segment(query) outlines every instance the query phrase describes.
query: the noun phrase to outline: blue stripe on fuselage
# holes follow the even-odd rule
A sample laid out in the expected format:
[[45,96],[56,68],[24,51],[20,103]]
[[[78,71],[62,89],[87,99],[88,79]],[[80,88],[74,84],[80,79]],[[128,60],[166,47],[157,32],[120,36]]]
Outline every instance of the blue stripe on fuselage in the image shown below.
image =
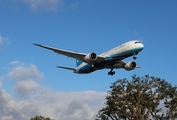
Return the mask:
[[86,65],[79,69],[78,73],[88,73],[92,72],[91,69],[92,69],[92,65],[90,64],[86,64]]
[[111,55],[106,58],[110,58],[114,59],[117,58],[115,59],[120,59],[120,60],[131,56],[135,53],[137,52],[137,53],[141,51],[143,48],[144,47],[139,47],[129,50],[116,54]]

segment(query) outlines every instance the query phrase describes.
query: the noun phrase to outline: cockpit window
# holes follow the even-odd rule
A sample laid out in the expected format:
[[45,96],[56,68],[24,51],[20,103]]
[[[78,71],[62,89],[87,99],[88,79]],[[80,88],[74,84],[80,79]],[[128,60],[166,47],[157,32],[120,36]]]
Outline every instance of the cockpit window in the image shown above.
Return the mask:
[[138,41],[136,43],[135,41],[135,45],[137,43],[142,43]]

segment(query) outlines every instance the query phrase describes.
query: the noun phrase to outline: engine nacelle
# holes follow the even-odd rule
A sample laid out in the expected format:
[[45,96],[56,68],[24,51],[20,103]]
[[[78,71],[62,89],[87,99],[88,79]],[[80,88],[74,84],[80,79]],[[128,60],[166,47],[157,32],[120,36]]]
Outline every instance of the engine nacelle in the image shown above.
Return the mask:
[[124,67],[126,71],[127,69],[127,71],[135,69],[137,65],[136,62],[127,62]]
[[87,54],[84,59],[84,61],[90,64],[93,64],[94,62],[97,58],[97,57],[96,53],[92,52],[92,53]]

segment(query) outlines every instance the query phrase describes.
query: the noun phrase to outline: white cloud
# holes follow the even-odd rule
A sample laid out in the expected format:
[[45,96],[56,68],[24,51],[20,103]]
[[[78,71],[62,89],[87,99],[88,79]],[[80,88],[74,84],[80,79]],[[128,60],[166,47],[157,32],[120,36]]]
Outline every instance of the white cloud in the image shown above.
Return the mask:
[[63,0],[20,0],[23,2],[29,4],[31,9],[35,12],[48,11],[54,11],[58,9],[58,7],[62,7],[64,3],[63,4]]
[[8,40],[8,38],[6,37],[2,37],[4,36],[0,35],[0,47],[5,44],[9,43]]
[[20,63],[19,66],[16,67],[12,69],[13,70],[9,73],[9,77],[14,80],[15,80],[15,87],[14,87],[16,92],[18,93],[16,94],[22,97],[26,97],[25,98],[32,94],[38,87],[38,83],[35,81],[38,81],[44,77],[44,75],[40,72],[38,70],[36,66],[32,64],[29,66],[24,66],[24,64],[18,61],[15,61],[11,62],[11,65],[17,65],[15,64]]
[[58,120],[90,120],[94,119],[99,109],[101,109],[104,105],[104,103],[106,92],[85,91],[81,92],[58,92],[44,86],[40,85],[37,79],[41,79],[43,76],[41,72],[39,71],[35,65],[31,65],[29,66],[18,66],[13,69],[12,70],[9,74],[9,75],[11,79],[15,79],[14,89],[14,93],[11,94],[13,95],[8,94],[3,88],[4,87],[0,87],[0,111],[1,120],[26,120],[31,118],[37,115],[41,115],[45,117],[49,117]]
[[10,62],[11,65],[14,65],[19,63],[19,60],[14,61]]
[[31,80],[25,80],[27,81],[22,81],[18,82],[16,86],[15,85],[15,89],[20,96],[24,97],[28,97],[30,95],[34,92],[35,92],[35,91],[38,87],[38,85],[35,81]]
[[105,94],[105,93],[91,91],[79,92],[66,92],[68,93],[62,92],[56,92],[44,87],[40,87],[35,95],[35,96],[29,98],[24,100],[15,100],[2,89],[0,89],[0,111],[1,120],[11,120],[16,119],[20,120],[29,119],[33,117],[36,115],[40,115],[58,120],[90,120],[95,118],[95,116],[100,108],[102,108],[104,100]]
[[[43,115],[53,116],[55,119],[64,120],[89,120],[94,119],[96,114],[97,114],[98,109],[100,109],[103,104],[105,93],[101,93],[92,91],[87,92],[70,92],[66,93],[50,91],[52,92],[46,92],[45,96],[41,94],[40,95],[42,96],[37,96],[36,100],[37,99],[41,99],[40,101],[44,100],[42,101],[45,102],[40,104],[43,104],[47,103],[47,104],[42,106],[47,108],[49,109],[40,109],[39,111],[35,111],[42,114]],[[47,99],[48,98],[50,99]]]
[[44,77],[42,73],[39,72],[36,66],[32,64],[33,65],[31,65],[28,67],[23,66],[19,66],[13,69],[9,74],[10,78],[20,81],[25,80],[29,80],[29,78],[38,79],[42,79]]

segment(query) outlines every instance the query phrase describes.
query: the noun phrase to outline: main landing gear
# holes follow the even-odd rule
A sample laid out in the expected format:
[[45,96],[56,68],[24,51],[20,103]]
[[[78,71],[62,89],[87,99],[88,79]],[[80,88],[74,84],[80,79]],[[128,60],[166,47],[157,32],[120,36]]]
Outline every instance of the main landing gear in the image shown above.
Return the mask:
[[115,70],[114,72],[112,68],[110,72],[108,72],[108,76],[109,75],[113,76],[115,74]]

